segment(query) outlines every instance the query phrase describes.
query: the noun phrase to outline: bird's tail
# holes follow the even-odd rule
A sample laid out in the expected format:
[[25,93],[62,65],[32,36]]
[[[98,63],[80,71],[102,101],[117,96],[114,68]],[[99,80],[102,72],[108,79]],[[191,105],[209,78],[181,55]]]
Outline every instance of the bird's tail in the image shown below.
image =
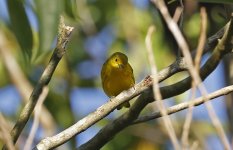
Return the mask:
[[130,107],[130,103],[128,102],[124,102],[124,103],[118,106],[117,109],[118,110],[122,109],[124,107],[129,108]]

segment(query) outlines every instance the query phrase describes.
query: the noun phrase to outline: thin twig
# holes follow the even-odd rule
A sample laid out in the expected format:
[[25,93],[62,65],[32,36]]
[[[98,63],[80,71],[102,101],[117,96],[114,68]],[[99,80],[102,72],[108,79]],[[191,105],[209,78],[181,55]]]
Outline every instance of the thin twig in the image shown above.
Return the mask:
[[[189,143],[188,138],[190,127],[192,120],[192,116],[194,104],[192,103],[190,103],[190,104],[187,115],[186,116],[185,122],[184,122],[182,134],[181,138],[181,142],[182,148],[183,150],[188,149]],[[196,87],[193,81],[192,83],[191,96],[191,100],[195,100],[194,99],[196,95]]]
[[[130,89],[126,91],[124,91],[117,96],[111,99],[106,103],[100,107],[95,111],[91,113],[87,116],[80,120],[76,123],[70,127],[63,131],[58,134],[51,137],[47,137],[47,138],[42,140],[41,142],[37,144],[35,149],[50,149],[55,148],[62,144],[66,142],[71,138],[80,133],[84,131],[91,126],[112,112],[116,107],[125,102],[128,101],[137,96],[147,89],[148,90],[152,84],[152,77],[148,77]],[[160,81],[164,80],[169,77],[178,72],[185,70],[185,66],[186,66],[182,60],[183,59],[179,60],[178,60],[168,67],[162,70],[158,76],[160,80]]]
[[[4,37],[2,32],[0,32],[0,57],[1,57],[5,67],[8,72],[13,84],[14,84],[17,89],[19,92],[25,104],[27,102],[33,89],[32,85],[30,83],[25,76],[25,75],[20,67],[16,61],[15,57],[13,55],[9,46],[12,43],[8,43],[6,37]],[[55,122],[52,116],[48,110],[45,106],[42,106],[42,110],[39,118],[44,130],[47,135],[50,135],[54,133],[56,128]]]
[[177,7],[173,16],[173,20],[176,22],[178,22],[182,14],[183,10],[181,7]]
[[[177,20],[177,23],[179,24],[179,28],[182,32],[183,31],[183,27],[184,13],[184,9],[183,0],[179,0],[180,4],[181,12],[179,22]],[[181,54],[180,47],[178,47],[178,57],[181,57]]]
[[38,102],[35,108],[35,115],[31,130],[27,140],[26,141],[24,148],[24,150],[28,150],[31,149],[31,146],[33,142],[35,135],[39,125],[39,119],[43,104],[43,103],[47,96],[49,91],[49,88],[48,87],[44,87],[40,96],[38,100]]
[[162,101],[162,98],[159,87],[157,73],[158,75],[157,69],[155,64],[155,60],[153,52],[152,43],[151,36],[152,38],[152,33],[154,32],[155,28],[154,26],[150,26],[148,30],[147,35],[145,40],[147,52],[149,58],[149,62],[151,67],[151,71],[153,78],[153,91],[155,98],[156,99],[158,103],[157,104],[157,108],[161,111],[163,118],[162,116],[163,122],[163,124],[166,128],[168,134],[172,142],[173,146],[176,150],[179,150],[180,148],[175,132],[171,121],[168,115],[167,114],[166,109]]
[[[95,111],[91,113],[87,116],[80,120],[76,123],[70,127],[56,135],[51,137],[46,137],[48,138],[44,139],[39,143],[38,143],[34,149],[39,149],[37,150],[44,149],[50,149],[55,148],[62,144],[66,142],[71,138],[80,133],[84,131],[91,126],[112,112],[116,107],[125,102],[137,96],[147,89],[147,91],[150,87],[152,83],[152,77],[148,77],[142,81],[134,86],[134,87],[126,91],[124,91],[117,96],[111,99],[106,103],[100,107]],[[184,70],[185,69],[185,65],[182,60],[177,60],[175,63],[166,68],[162,70],[158,76],[159,80],[161,81],[167,78],[176,73]],[[136,115],[136,112],[132,114]]]
[[13,143],[17,143],[16,142],[22,131],[29,119],[37,103],[39,97],[42,91],[43,87],[45,87],[49,83],[52,76],[58,64],[65,52],[65,48],[70,36],[73,29],[73,27],[65,26],[63,19],[62,17],[61,19],[58,34],[57,46],[56,47],[52,56],[41,77],[34,89],[29,99],[29,100],[22,110],[22,111],[14,127],[11,132],[12,140],[13,138]]
[[[121,116],[116,119],[108,124],[104,127],[92,138],[90,140],[79,147],[78,150],[95,149],[99,149],[105,145],[108,142],[113,139],[114,136],[127,127],[136,119],[137,119],[140,113],[147,104],[154,101],[154,97],[151,90],[149,85],[152,85],[152,81],[151,77],[147,77],[147,81],[143,81],[147,87],[142,89],[141,93],[143,93],[137,98],[135,102],[129,110]],[[225,52],[226,51],[219,51],[218,46],[216,46],[216,40],[224,34],[229,34],[226,32],[224,33],[225,29],[229,27],[229,23],[227,25],[215,34],[209,38],[208,42],[205,46],[205,51],[211,51],[212,48],[216,47],[206,62],[201,69],[200,73],[202,80],[206,79],[209,74],[215,69],[225,54],[229,53],[229,51]],[[190,88],[191,78],[189,77],[185,79],[169,86],[161,87],[161,94],[164,99],[169,98],[182,93],[186,91]],[[174,74],[182,70],[186,70],[187,68],[183,58],[175,61],[173,64],[159,72],[158,77],[159,82],[161,82],[169,77]],[[138,86],[141,82],[134,86],[137,91]]]
[[190,148],[190,150],[197,150],[199,145],[198,142],[199,141],[194,141]]
[[[166,110],[169,115],[172,114],[173,114],[188,108],[191,102],[192,104],[193,102],[194,106],[198,106],[204,103],[205,103],[205,99],[208,98],[208,101],[213,100],[218,97],[229,94],[229,93],[233,92],[233,85],[230,86],[228,86],[216,91],[211,93],[207,95],[207,97],[202,96],[202,97],[197,98],[194,100],[186,102],[181,103],[171,107]],[[136,124],[148,121],[162,117],[162,113],[159,111],[152,114],[146,116],[142,116],[137,119],[132,123],[135,124]]]
[[200,64],[204,48],[206,40],[207,28],[207,15],[206,10],[203,6],[200,11],[201,19],[201,23],[200,28],[201,26],[200,33],[199,41],[198,43],[196,56],[194,61],[196,70],[199,72]]
[[[129,110],[121,116],[116,119],[108,124],[104,127],[92,138],[90,140],[79,147],[78,150],[95,149],[99,149],[105,145],[108,142],[113,139],[114,136],[127,127],[130,126],[133,121],[138,117],[140,113],[147,104],[154,101],[154,97],[149,85],[152,85],[152,79],[148,79],[152,77],[147,77],[147,81],[143,81],[147,87],[142,90],[143,93],[137,98],[135,102]],[[216,68],[223,56],[229,53],[228,49],[224,50],[219,50],[220,46],[217,45],[216,40],[224,35],[228,35],[233,31],[232,27],[229,31],[229,22],[227,25],[215,34],[208,39],[208,42],[205,46],[205,51],[213,51],[208,59],[201,69],[200,73],[202,80],[206,79],[211,72]],[[169,98],[182,93],[186,91],[190,88],[191,84],[191,78],[189,77],[169,86],[161,87],[161,94],[164,99]],[[164,80],[169,77],[176,72],[182,70],[186,70],[186,65],[183,58],[179,59],[181,60],[176,60],[172,65],[160,71],[158,75],[158,79],[160,82]],[[138,84],[135,87],[137,90]]]
[[1,113],[0,111],[0,130],[2,134],[2,140],[6,145],[6,147],[10,150],[15,150],[15,148],[10,135],[9,132],[7,124],[7,122]]
[[[137,118],[139,114],[145,106],[153,100],[152,96],[151,98],[150,88],[152,84],[152,77],[149,76],[139,83],[132,88],[127,91],[124,91],[114,98],[109,100],[109,101],[87,116],[80,120],[72,126],[52,137],[48,137],[47,139],[44,139],[38,143],[34,149],[44,149],[55,148],[69,140],[69,139],[82,132],[106,116],[113,111],[116,107],[125,102],[130,100],[135,97],[141,94],[137,99],[133,106],[129,110],[129,111],[106,126],[94,137],[89,141],[78,148],[81,149],[99,149],[107,142],[113,138],[113,136],[131,124],[131,122]],[[164,98],[171,97],[182,93],[190,88],[190,80],[191,79],[187,78],[182,81],[170,86],[161,88],[161,92]],[[183,58],[177,60],[171,65],[159,72],[158,77],[160,82],[166,79],[176,73],[187,69],[186,65]],[[215,51],[210,57],[202,68],[201,73],[202,79],[204,79],[214,70],[221,59],[226,53],[219,51]],[[213,35],[205,47],[205,51],[211,51],[212,48],[216,46],[216,39],[221,38],[224,32],[224,27],[220,31]]]
[[[111,122],[103,128],[92,138],[87,142],[79,147],[78,150],[95,149],[99,149],[105,145],[108,142],[117,134],[124,129],[130,125],[132,121],[134,121],[138,116],[144,107],[149,103],[153,101],[154,101],[152,91],[151,93],[150,86],[153,83],[149,80],[148,80],[144,82],[149,87],[144,89],[142,94],[138,97],[132,107],[124,114],[118,118]],[[167,86],[165,87],[161,87],[161,92],[164,99],[178,95],[184,92],[190,88],[190,86],[191,78],[187,78],[183,80],[172,85]],[[220,51],[216,48],[201,69],[200,73],[203,81],[215,68],[216,68],[219,62],[223,57],[226,53],[224,51]],[[160,82],[164,80],[169,77],[170,77],[170,75],[178,71],[186,69],[186,65],[182,57],[180,60],[176,60],[172,65],[166,68],[159,72],[158,77],[158,78]],[[225,28],[223,28],[218,32],[214,35],[210,37],[211,40],[207,43],[205,47],[205,51],[213,51],[211,50],[215,45],[216,47],[216,40],[213,39],[221,38],[224,32],[224,29],[229,27],[229,23]],[[137,89],[137,85],[136,84],[135,89]],[[227,34],[226,31],[225,34]]]
[[[34,149],[42,150],[47,149],[52,149],[57,147],[62,144],[66,142],[73,137],[79,133],[83,132],[84,131],[92,125],[94,124],[109,114],[118,106],[124,102],[131,99],[136,96],[140,94],[139,92],[139,88],[140,90],[142,89],[138,87],[136,88],[132,88],[128,90],[123,92],[117,96],[111,99],[106,103],[100,107],[95,111],[91,113],[87,116],[80,120],[76,123],[70,127],[66,129],[58,134],[51,137],[48,137],[44,139],[39,143],[38,143]],[[140,85],[139,83],[138,86],[142,87],[144,83],[143,81]]]
[[179,28],[182,29],[183,23],[184,13],[184,9],[183,0],[179,0],[181,9],[182,9],[181,16],[180,17]]
[[[179,29],[177,24],[173,21],[168,12],[166,5],[165,5],[163,0],[153,0],[153,1],[159,9],[165,20],[169,28],[173,34],[177,42],[180,47],[183,54],[186,62],[187,62],[188,68],[190,74],[193,79],[194,83],[198,86],[198,88],[203,96],[207,96],[207,92],[197,72],[194,68],[192,61],[192,57],[191,56],[190,51],[186,42]],[[230,150],[230,145],[228,140],[226,136],[222,126],[211,104],[207,102],[205,105],[207,109],[209,115],[213,124],[217,131],[218,135],[220,138],[225,148],[225,149]]]
[[[202,7],[200,12],[201,16],[201,23],[200,28],[201,26],[200,32],[200,36],[197,48],[197,51],[196,56],[194,61],[195,67],[195,68],[199,74],[199,71],[201,58],[204,48],[206,40],[206,36],[207,22],[207,17],[206,12],[204,7]],[[187,149],[188,143],[188,136],[191,123],[192,119],[193,105],[195,104],[191,103],[190,104],[187,115],[186,114],[185,124],[184,122],[182,137],[181,136],[182,145],[183,149]],[[192,84],[192,93],[191,100],[195,99],[196,87],[193,81]]]

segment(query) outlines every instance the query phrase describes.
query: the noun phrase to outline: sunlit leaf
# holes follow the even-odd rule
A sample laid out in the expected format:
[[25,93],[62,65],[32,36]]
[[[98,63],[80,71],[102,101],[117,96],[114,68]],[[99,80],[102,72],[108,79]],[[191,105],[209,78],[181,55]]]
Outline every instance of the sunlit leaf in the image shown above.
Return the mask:
[[33,41],[32,31],[30,26],[29,21],[26,14],[25,9],[22,2],[18,0],[8,0],[7,3],[8,10],[10,18],[10,24],[13,31],[17,39],[22,50],[30,57],[32,53],[32,49]]
[[61,13],[63,6],[62,0],[35,0],[36,10],[38,18],[39,24],[39,53],[42,52],[46,52],[50,50],[55,38],[57,32],[59,21],[59,17]]

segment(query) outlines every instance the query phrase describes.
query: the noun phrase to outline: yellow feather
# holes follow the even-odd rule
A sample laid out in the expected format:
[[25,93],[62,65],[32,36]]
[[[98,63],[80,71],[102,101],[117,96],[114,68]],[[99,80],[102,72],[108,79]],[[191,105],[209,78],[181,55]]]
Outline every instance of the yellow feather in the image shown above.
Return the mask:
[[[126,55],[122,53],[118,52],[116,52],[110,56],[102,66],[101,75],[102,84],[104,92],[110,97],[116,96],[123,91],[128,89],[134,86],[135,82],[134,76],[133,74],[133,70],[129,63],[128,64],[128,59]],[[130,106],[129,102],[125,102],[116,109],[120,109],[124,106],[125,107],[130,107]]]

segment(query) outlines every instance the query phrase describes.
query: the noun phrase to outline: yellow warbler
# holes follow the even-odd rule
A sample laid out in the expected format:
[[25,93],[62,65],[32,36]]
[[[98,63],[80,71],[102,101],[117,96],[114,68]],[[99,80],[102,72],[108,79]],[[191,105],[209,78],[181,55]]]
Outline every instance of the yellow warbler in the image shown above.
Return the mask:
[[[135,81],[132,68],[128,62],[128,58],[125,54],[118,52],[116,52],[110,56],[102,66],[101,75],[102,84],[104,92],[110,97],[112,97],[116,96],[123,91],[128,89],[134,86],[135,82]],[[118,110],[122,108],[123,106],[128,108],[129,106],[130,108],[130,103],[128,102],[126,102],[117,107]]]

